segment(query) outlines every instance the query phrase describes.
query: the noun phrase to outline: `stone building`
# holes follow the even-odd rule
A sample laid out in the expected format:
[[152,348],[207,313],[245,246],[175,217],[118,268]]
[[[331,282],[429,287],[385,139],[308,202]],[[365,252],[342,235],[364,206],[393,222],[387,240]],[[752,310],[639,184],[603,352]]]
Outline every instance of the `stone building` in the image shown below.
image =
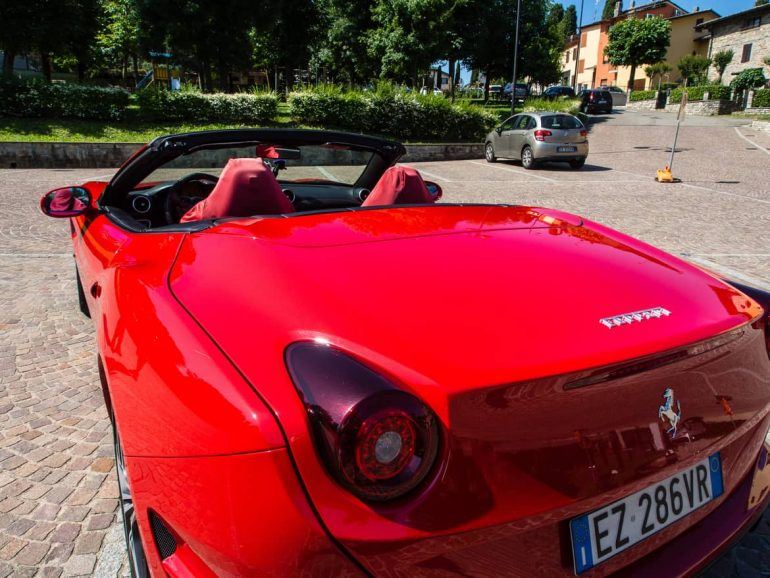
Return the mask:
[[[717,19],[704,22],[696,26],[696,30],[701,30],[707,33],[709,45],[708,55],[712,56],[717,52],[731,49],[734,53],[732,62],[727,66],[723,78],[723,83],[727,84],[732,80],[733,76],[748,68],[763,68],[766,77],[770,77],[770,67],[763,63],[763,59],[770,56],[770,5],[763,5]],[[709,80],[718,80],[718,74],[713,65],[709,71]]]

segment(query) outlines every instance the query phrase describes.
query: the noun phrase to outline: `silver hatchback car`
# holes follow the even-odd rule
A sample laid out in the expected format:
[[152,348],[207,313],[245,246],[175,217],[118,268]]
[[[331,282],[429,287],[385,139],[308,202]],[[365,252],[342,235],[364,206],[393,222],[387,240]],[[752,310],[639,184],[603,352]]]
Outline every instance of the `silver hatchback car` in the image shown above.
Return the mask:
[[520,159],[524,168],[532,169],[540,162],[547,161],[568,162],[573,169],[580,169],[585,163],[589,150],[586,128],[578,118],[566,113],[536,112],[527,112],[512,116],[487,135],[485,143],[485,157],[488,162],[494,162],[499,158]]

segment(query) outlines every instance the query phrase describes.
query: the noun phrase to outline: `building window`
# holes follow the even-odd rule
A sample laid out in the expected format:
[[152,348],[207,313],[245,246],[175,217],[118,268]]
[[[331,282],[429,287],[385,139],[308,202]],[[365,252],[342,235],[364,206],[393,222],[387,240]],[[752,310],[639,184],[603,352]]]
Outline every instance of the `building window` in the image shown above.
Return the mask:
[[585,69],[585,60],[580,60],[578,64],[578,73],[583,73]]
[[581,34],[580,43],[580,47],[583,48],[587,46],[587,34]]
[[609,58],[606,52],[604,52],[603,55],[603,63],[605,64],[609,63]]
[[756,17],[754,18],[748,19],[744,21],[744,24],[743,29],[747,29],[759,27],[761,24],[761,17]]
[[577,58],[577,48],[573,48],[572,56],[573,60],[576,60]]
[[566,62],[569,63],[570,61],[570,51],[567,51],[566,54]]
[[745,63],[751,60],[751,56],[752,44],[750,43],[748,44],[743,44],[741,63]]

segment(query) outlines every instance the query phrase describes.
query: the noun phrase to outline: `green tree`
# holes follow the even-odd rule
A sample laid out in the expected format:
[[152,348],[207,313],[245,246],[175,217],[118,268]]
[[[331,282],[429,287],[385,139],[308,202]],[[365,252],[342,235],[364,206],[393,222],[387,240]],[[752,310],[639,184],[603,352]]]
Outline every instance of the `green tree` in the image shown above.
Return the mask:
[[604,7],[602,13],[602,20],[606,20],[610,19],[614,17],[615,6],[616,6],[618,0],[605,0]]
[[763,59],[763,62],[765,65],[770,67],[770,54],[769,56],[765,56]]
[[38,15],[36,13],[37,1],[5,0],[0,3],[0,47],[4,51],[3,73],[10,75],[13,71],[13,63],[16,56],[30,49],[33,32],[33,25]]
[[631,66],[628,89],[633,88],[635,78],[636,68],[641,65],[657,62],[665,58],[670,41],[670,22],[658,16],[645,19],[628,18],[613,25],[608,32],[608,44],[605,48],[605,52],[611,64],[615,66]]
[[97,36],[97,44],[109,65],[121,70],[125,82],[127,71],[130,62],[133,69],[133,80],[135,85],[138,81],[138,71],[140,28],[140,17],[135,0],[103,0],[104,13],[101,29]]
[[334,80],[351,84],[363,84],[379,75],[379,60],[370,56],[368,49],[368,36],[375,26],[372,17],[370,0],[320,0],[318,4],[324,30],[319,42],[319,46],[313,57],[314,64],[325,68]]
[[749,69],[745,69],[733,79],[730,85],[734,90],[739,91],[754,88],[762,87],[767,81],[761,68],[753,68]]
[[569,5],[565,11],[564,16],[562,23],[563,31],[565,38],[576,34],[577,30],[577,11],[575,5]]
[[770,0],[755,0],[755,7],[766,5],[769,3],[770,3]]
[[734,56],[734,51],[730,49],[727,50],[719,51],[714,54],[712,59],[714,67],[715,67],[718,73],[718,82],[722,84],[723,75],[726,68],[732,60]]
[[678,61],[677,66],[686,85],[700,84],[704,82],[707,71],[712,62],[710,58],[696,55],[685,55]]
[[644,67],[644,71],[646,75],[650,80],[650,86],[657,75],[658,81],[658,90],[660,90],[662,79],[663,76],[672,70],[669,64],[663,61]]

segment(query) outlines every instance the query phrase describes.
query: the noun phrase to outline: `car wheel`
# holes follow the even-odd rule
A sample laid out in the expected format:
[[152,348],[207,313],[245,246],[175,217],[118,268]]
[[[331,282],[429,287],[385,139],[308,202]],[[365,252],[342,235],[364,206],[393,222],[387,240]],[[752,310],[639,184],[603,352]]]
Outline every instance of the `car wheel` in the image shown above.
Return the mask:
[[485,157],[486,161],[491,163],[496,162],[497,158],[495,155],[494,147],[492,143],[488,142],[485,147]]
[[129,566],[132,578],[149,578],[149,572],[139,532],[137,518],[122,448],[116,427],[113,422],[113,434],[119,490],[120,512],[122,518],[127,548]]
[[84,290],[82,284],[77,266],[76,265],[75,272],[76,280],[78,297],[79,307],[81,313],[90,318],[90,313]]
[[572,160],[569,161],[569,164],[572,169],[577,170],[581,168],[585,165],[586,160],[587,159],[583,158],[582,159],[578,159]]
[[528,146],[525,146],[521,154],[521,158],[522,166],[526,169],[531,169],[535,168],[536,163],[532,149]]

